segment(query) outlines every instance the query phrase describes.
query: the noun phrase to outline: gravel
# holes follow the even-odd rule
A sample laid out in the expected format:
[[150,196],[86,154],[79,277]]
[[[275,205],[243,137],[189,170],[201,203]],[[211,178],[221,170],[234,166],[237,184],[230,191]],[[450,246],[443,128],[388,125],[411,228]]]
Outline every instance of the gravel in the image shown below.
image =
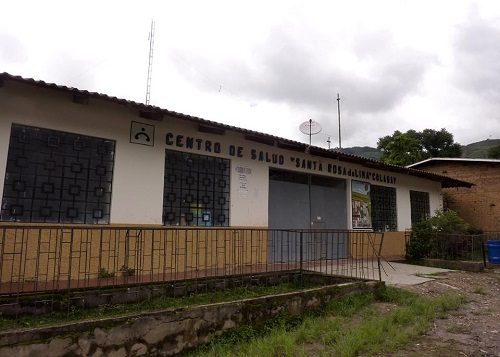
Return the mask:
[[412,343],[404,349],[385,356],[398,357],[412,357],[437,356],[441,357],[480,356],[500,356],[500,269],[477,273],[457,271],[451,271],[442,275],[432,276],[434,280],[417,285],[400,287],[429,296],[434,296],[449,293],[465,295],[467,302],[458,311],[452,311],[445,319],[437,319],[434,324],[426,334]]

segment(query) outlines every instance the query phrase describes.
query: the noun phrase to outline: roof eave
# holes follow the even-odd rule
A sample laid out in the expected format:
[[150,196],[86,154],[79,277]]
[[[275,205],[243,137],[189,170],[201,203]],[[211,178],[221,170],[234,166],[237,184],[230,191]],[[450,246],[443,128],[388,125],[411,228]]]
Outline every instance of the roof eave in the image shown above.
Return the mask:
[[20,76],[15,76],[5,72],[0,74],[0,87],[4,85],[4,80],[10,80],[69,93],[73,93],[73,100],[87,102],[89,98],[97,99],[119,104],[130,106],[138,110],[138,115],[146,119],[155,120],[163,120],[164,116],[172,117],[197,123],[199,130],[220,135],[224,135],[226,130],[245,134],[245,139],[280,148],[292,151],[306,153],[320,157],[328,158],[361,165],[370,168],[404,174],[412,175],[418,177],[440,182],[444,188],[455,187],[473,187],[471,183],[450,178],[408,167],[389,165],[377,160],[308,145],[303,143],[251,130],[228,125],[209,120],[172,111],[155,106],[148,105],[103,94],[55,84],[37,80],[31,78],[27,79]]

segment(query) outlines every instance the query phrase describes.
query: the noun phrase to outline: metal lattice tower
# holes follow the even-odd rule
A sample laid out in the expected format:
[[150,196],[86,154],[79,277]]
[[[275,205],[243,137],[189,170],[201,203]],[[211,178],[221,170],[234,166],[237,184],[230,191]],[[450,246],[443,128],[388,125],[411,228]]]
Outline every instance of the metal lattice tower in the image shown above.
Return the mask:
[[146,100],[144,104],[149,105],[150,101],[151,81],[152,71],[153,57],[154,39],[155,23],[152,19],[151,24],[151,29],[149,35],[149,55],[148,72],[147,83]]

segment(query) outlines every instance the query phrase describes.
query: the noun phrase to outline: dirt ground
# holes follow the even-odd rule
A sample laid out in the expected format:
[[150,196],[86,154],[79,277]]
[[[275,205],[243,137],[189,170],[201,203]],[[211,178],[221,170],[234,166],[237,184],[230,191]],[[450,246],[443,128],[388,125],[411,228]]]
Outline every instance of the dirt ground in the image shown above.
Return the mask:
[[437,320],[428,333],[412,343],[404,349],[385,356],[396,357],[424,357],[437,356],[441,357],[480,356],[500,356],[500,268],[480,273],[460,272],[456,271],[450,272],[437,276],[433,276],[436,280],[417,285],[402,287],[421,294],[432,295],[447,293],[457,293],[465,295],[468,301],[460,310],[451,312],[447,318]]

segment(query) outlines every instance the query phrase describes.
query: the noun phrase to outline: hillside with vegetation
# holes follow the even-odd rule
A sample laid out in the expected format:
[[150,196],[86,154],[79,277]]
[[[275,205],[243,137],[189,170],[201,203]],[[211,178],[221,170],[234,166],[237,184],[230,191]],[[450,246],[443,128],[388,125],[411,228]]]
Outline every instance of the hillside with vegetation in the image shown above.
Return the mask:
[[375,148],[367,146],[362,147],[356,146],[355,147],[347,148],[343,148],[340,150],[337,149],[337,151],[342,151],[342,152],[354,155],[368,158],[378,160],[382,157],[382,152],[376,148]]
[[[471,158],[482,159],[487,158],[488,150],[492,148],[500,145],[500,139],[488,139],[485,140],[461,146],[462,150],[462,158]],[[350,154],[354,155],[368,158],[378,160],[382,157],[382,152],[378,149],[373,147],[365,146],[362,147],[358,146],[347,148],[343,148],[339,151]]]
[[500,145],[500,139],[488,139],[478,142],[469,144],[469,145],[462,146],[462,158],[487,158],[488,151],[492,148]]

